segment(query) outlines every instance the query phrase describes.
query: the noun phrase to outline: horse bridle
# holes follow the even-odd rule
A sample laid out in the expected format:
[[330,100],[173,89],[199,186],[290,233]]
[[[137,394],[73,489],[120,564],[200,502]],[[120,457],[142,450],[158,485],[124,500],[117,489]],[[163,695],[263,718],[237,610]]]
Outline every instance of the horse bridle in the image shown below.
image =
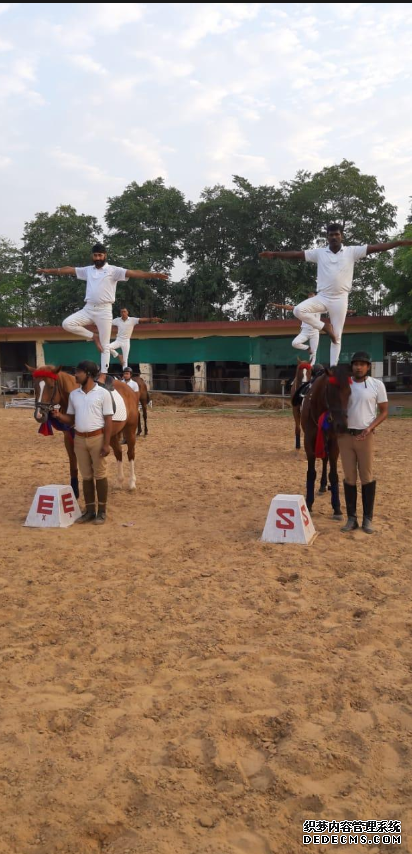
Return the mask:
[[42,417],[44,414],[49,413],[53,410],[55,397],[56,395],[58,383],[58,377],[50,372],[38,370],[33,373],[33,377],[39,380],[47,378],[53,379],[53,386],[52,395],[50,401],[46,403],[44,403],[38,400],[35,400],[35,407],[34,416],[37,421],[37,414],[40,413]]
[[[327,419],[331,424],[333,421],[333,413],[341,412],[344,413],[343,407],[338,407],[330,405],[328,397],[329,379],[326,382],[324,393],[325,392],[324,396],[325,402],[325,411],[327,415]],[[311,415],[313,422],[317,425],[318,423],[312,411]]]

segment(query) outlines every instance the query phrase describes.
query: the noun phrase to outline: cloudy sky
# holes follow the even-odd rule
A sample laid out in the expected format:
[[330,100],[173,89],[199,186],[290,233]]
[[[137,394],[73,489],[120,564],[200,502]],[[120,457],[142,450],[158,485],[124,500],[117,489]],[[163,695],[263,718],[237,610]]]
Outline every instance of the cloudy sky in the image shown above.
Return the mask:
[[18,241],[25,221],[41,210],[52,212],[59,203],[72,204],[81,212],[103,217],[106,197],[118,194],[133,179],[139,183],[161,175],[195,201],[203,187],[218,182],[230,185],[232,174],[241,174],[254,183],[273,183],[293,177],[298,169],[316,170],[347,157],[363,171],[375,175],[386,188],[387,198],[399,207],[398,223],[403,226],[412,193],[412,4],[335,3],[330,5],[297,3],[153,3],[74,3],[0,4],[0,234]]

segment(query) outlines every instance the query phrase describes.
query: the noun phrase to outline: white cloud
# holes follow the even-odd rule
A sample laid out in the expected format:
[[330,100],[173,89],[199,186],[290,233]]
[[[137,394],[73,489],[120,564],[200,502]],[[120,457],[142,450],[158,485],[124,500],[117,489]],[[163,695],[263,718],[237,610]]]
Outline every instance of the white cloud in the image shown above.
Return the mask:
[[180,39],[180,45],[188,50],[194,47],[203,39],[210,34],[220,35],[237,28],[244,22],[251,20],[257,16],[263,4],[257,3],[197,3],[186,6],[189,19]]
[[184,78],[190,76],[193,72],[194,68],[193,64],[187,61],[179,59],[172,59],[164,57],[148,51],[136,51],[134,54],[135,57],[143,62],[146,68],[148,67],[153,72],[153,76],[158,80],[166,83],[177,78]]
[[5,168],[11,164],[12,162],[11,158],[10,158],[6,156],[0,155],[0,168]]
[[99,63],[94,60],[89,56],[82,54],[77,54],[70,57],[73,64],[82,69],[89,72],[100,75],[105,75],[109,72]]
[[113,139],[117,146],[121,146],[127,154],[131,157],[138,163],[145,178],[150,179],[158,177],[168,178],[168,174],[163,155],[174,150],[164,146],[153,134],[140,128],[130,130],[127,137]]
[[142,3],[102,3],[98,4],[91,4],[96,11],[93,11],[93,18],[98,28],[102,28],[108,31],[112,32],[116,31],[127,24],[130,24],[141,20],[146,9],[146,5]]
[[9,42],[2,39],[0,39],[0,52],[5,52],[9,51],[13,49],[13,45]]
[[30,102],[35,105],[42,105],[46,102],[41,94],[29,85],[34,82],[36,77],[34,67],[34,63],[24,57],[16,60],[11,64],[6,73],[0,76],[0,101],[6,101],[11,98],[20,99]]
[[64,168],[68,170],[80,173],[82,177],[94,182],[107,181],[108,176],[106,174],[103,170],[93,165],[87,163],[78,155],[69,152],[63,151],[59,146],[51,150],[51,155],[56,162]]

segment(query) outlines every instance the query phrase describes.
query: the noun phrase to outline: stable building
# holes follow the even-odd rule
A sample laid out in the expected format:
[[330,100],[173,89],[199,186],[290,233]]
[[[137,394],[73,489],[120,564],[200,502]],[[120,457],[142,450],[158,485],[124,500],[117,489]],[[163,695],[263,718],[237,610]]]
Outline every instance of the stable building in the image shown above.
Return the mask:
[[[295,371],[297,358],[305,358],[305,351],[293,350],[291,343],[299,328],[298,322],[294,318],[285,320],[175,323],[136,325],[132,336],[129,365],[141,373],[150,388],[167,391],[208,391],[216,393],[281,393],[282,386],[289,385]],[[100,360],[95,345],[68,333],[60,327],[2,327],[0,331],[0,366],[3,386],[8,377],[17,377],[21,386],[29,383],[25,365],[55,364],[71,371],[82,359]],[[340,362],[349,362],[354,350],[366,350],[371,354],[373,375],[384,380],[390,388],[411,386],[411,370],[407,354],[412,350],[405,326],[397,323],[392,316],[375,317],[349,317],[346,322]],[[330,341],[326,335],[321,335],[317,361],[328,365]],[[120,373],[120,363],[115,360],[111,363],[111,372]]]

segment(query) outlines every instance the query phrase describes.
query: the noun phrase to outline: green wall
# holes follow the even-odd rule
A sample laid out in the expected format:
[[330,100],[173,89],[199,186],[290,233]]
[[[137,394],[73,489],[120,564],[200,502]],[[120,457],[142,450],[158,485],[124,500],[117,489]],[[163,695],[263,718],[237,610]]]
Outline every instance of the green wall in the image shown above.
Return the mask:
[[[150,364],[169,363],[185,363],[199,361],[237,361],[255,364],[273,364],[279,366],[294,364],[298,355],[303,358],[305,351],[294,350],[291,345],[294,336],[282,337],[233,337],[211,336],[203,338],[132,340],[129,361],[133,364],[141,362]],[[100,363],[99,354],[94,343],[80,342],[45,342],[44,347],[46,363],[51,364],[75,365],[83,359],[92,359]],[[382,333],[344,334],[340,361],[348,362],[353,352],[359,349],[365,349],[371,354],[373,361],[383,361],[384,353],[384,339]],[[330,342],[326,335],[321,335],[317,361],[328,363]],[[120,366],[118,361],[114,359],[113,364]]]

